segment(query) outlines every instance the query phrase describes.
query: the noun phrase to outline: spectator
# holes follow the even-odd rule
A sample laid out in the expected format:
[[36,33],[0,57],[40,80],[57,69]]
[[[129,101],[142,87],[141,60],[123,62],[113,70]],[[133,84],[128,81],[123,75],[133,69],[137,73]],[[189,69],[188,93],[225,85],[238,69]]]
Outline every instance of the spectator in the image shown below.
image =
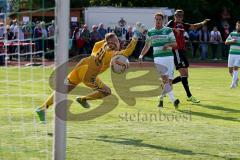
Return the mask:
[[14,33],[10,30],[10,26],[8,24],[6,27],[6,31],[3,36],[4,36],[6,40],[10,41],[14,39]]
[[10,28],[11,32],[15,33],[14,32],[14,29],[17,23],[17,20],[15,19],[11,21],[10,24]]
[[196,29],[192,30],[190,30],[189,33],[189,39],[191,43],[192,47],[192,55],[194,59],[196,56],[199,45],[199,31]]
[[[227,22],[223,24],[223,28],[220,30],[223,42],[225,42],[231,31],[229,23],[227,23]],[[224,59],[228,57],[228,54],[230,47],[229,45],[225,45],[225,43],[222,43],[221,48],[222,46],[222,58]]]
[[75,27],[75,28],[71,37],[72,41],[72,47],[74,50],[75,52],[77,49],[77,40],[80,36],[80,32],[78,27]]
[[[22,25],[22,30],[24,34],[25,41],[26,43],[30,43],[32,41],[30,41],[32,37],[32,29],[30,25],[26,22],[27,23],[24,23],[23,27]],[[30,52],[30,46],[24,46],[24,52]]]
[[40,26],[40,22],[38,20],[36,23],[35,29],[34,27],[33,37],[35,41],[36,51],[38,51],[42,50],[42,39],[41,41],[42,35],[42,31]]
[[73,46],[74,56],[77,54],[75,53],[79,54],[84,52],[83,47],[84,43],[85,43],[83,39],[81,37],[81,30],[77,27],[76,26],[73,32],[72,39]]
[[91,50],[90,41],[90,30],[89,32],[87,24],[84,24],[81,34],[81,38],[84,40],[83,53],[84,54],[90,54]]
[[1,46],[0,47],[0,65],[4,65],[4,61],[5,57],[6,56],[2,55],[1,54],[4,53],[4,44],[2,40],[4,39],[4,25],[1,21],[0,24],[0,39],[1,41],[0,42]]
[[90,34],[91,43],[91,47],[93,47],[95,43],[96,42],[100,40],[101,40],[101,38],[100,34],[97,29],[97,27],[98,26],[94,25],[92,26],[92,30]]
[[55,23],[53,19],[50,26],[49,25],[47,29],[48,31],[48,36],[52,38],[54,37],[55,33]]
[[213,29],[210,34],[210,39],[212,50],[212,59],[214,60],[218,60],[218,56],[217,56],[219,48],[219,46],[220,46],[222,42],[222,38],[220,32],[218,30],[217,26],[214,26]]
[[[21,26],[20,22],[17,22],[14,28],[14,39],[18,40],[17,41],[17,43],[19,43],[23,42],[25,38],[24,39],[24,34],[22,30],[22,24]],[[24,48],[25,47],[23,47],[19,45],[15,47],[17,49],[15,51],[18,53],[22,53]]]
[[55,28],[55,23],[53,19],[51,23],[51,24],[48,28],[48,38],[49,36],[48,45],[48,49],[50,50],[54,50],[54,42]]
[[2,40],[4,39],[3,35],[4,37],[4,32],[3,34],[0,38],[0,65],[4,65],[5,63],[4,64],[5,60],[4,47],[4,42]]
[[132,27],[130,26],[128,26],[128,28],[125,39],[126,39],[127,42],[131,41],[133,34]]
[[107,33],[113,32],[113,29],[111,27],[107,27]]
[[[9,41],[13,40],[14,38],[14,33],[10,30],[10,26],[8,24],[6,27],[6,32],[4,34],[4,38]],[[14,53],[14,48],[15,50],[14,46],[8,46],[7,49],[7,53]],[[10,56],[10,60],[12,60],[12,56]]]
[[0,38],[4,37],[4,32],[5,28],[3,23],[1,21],[0,24]]
[[105,29],[103,24],[101,22],[99,25],[98,31],[100,35],[100,39],[103,40],[105,37],[106,32],[107,34],[107,30]]
[[20,41],[23,41],[24,39],[24,34],[22,30],[22,27],[20,23],[16,23],[16,25],[14,27],[14,38]]
[[48,33],[46,28],[45,23],[43,20],[40,24],[41,29],[42,33],[42,38],[44,39],[48,38]]
[[33,38],[34,31],[36,24],[36,23],[32,21],[30,22],[29,23],[30,28],[31,26],[32,33],[31,34],[33,35],[31,35]]
[[116,26],[115,25],[113,32],[117,35],[118,39],[121,39],[122,38],[122,34],[120,28]]
[[32,32],[31,25],[30,27],[29,23],[26,23],[22,26],[22,30],[24,34],[24,38],[26,39],[30,39],[32,36],[31,37]]
[[48,37],[48,33],[46,28],[45,23],[43,20],[40,24],[41,29],[42,33],[42,43],[44,52],[46,52],[48,47],[47,39]]
[[208,55],[208,44],[210,40],[210,35],[208,29],[206,25],[205,24],[199,32],[200,49],[200,59],[202,60],[207,59]]

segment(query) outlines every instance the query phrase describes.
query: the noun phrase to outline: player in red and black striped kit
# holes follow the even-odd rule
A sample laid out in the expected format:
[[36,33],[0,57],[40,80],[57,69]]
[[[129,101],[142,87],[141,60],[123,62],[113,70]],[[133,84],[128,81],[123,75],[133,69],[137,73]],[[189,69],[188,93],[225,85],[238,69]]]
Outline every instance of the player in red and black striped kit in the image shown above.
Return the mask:
[[197,29],[201,27],[207,23],[210,19],[206,19],[203,21],[199,23],[192,24],[186,23],[183,22],[183,19],[184,11],[180,9],[176,10],[173,21],[169,21],[167,25],[168,27],[173,28],[173,29],[177,43],[177,48],[173,48],[174,57],[174,61],[176,69],[177,70],[180,72],[180,76],[176,77],[173,81],[172,83],[175,84],[181,81],[188,97],[187,100],[190,101],[194,103],[198,103],[201,101],[194,97],[193,97],[190,91],[188,83],[188,71],[189,63],[185,54],[186,52],[185,42],[184,33],[185,31]]

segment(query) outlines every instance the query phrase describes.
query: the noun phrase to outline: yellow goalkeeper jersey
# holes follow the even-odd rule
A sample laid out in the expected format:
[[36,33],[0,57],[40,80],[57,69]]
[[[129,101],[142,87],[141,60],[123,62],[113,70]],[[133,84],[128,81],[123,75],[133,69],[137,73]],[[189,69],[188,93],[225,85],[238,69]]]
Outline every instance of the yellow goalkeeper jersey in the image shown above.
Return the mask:
[[[128,45],[126,49],[120,51],[116,51],[108,49],[106,46],[106,42],[104,40],[96,43],[95,44],[93,48],[92,52],[90,56],[82,59],[74,68],[68,76],[68,79],[71,83],[76,85],[82,82],[83,82],[89,86],[95,86],[101,87],[100,80],[96,77],[101,73],[105,71],[105,70],[109,68],[112,57],[117,54],[121,54],[126,56],[127,57],[132,54],[133,50],[134,50],[137,43],[137,39],[132,39],[129,45]],[[95,82],[99,82],[100,83],[96,85]],[[90,84],[95,84],[93,85],[88,85]]]
[[127,47],[126,49],[120,51],[116,51],[108,49],[107,50],[106,44],[107,44],[105,40],[100,41],[96,43],[95,44],[92,51],[91,56],[95,61],[95,63],[100,72],[98,73],[101,73],[105,71],[105,70],[109,68],[110,64],[110,62],[112,58],[115,54],[121,54],[127,57],[131,55],[133,51],[134,50],[137,43],[137,41],[136,39],[132,39],[130,43]]

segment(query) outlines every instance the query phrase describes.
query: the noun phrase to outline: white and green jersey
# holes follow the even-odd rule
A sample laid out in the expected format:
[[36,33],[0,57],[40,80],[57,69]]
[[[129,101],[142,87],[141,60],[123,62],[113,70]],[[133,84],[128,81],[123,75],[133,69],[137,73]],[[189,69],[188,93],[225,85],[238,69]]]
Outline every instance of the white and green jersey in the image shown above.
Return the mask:
[[146,41],[149,42],[150,40],[152,47],[153,45],[153,56],[156,57],[162,57],[173,56],[172,49],[170,48],[166,49],[168,50],[163,51],[163,46],[167,43],[177,42],[176,41],[176,40],[172,29],[164,26],[161,30],[155,28],[149,29],[147,34]]
[[230,45],[230,49],[229,54],[240,55],[240,33],[239,33],[235,31],[233,32],[231,32],[226,40],[226,42],[230,41],[234,39],[238,40],[237,41],[236,43]]

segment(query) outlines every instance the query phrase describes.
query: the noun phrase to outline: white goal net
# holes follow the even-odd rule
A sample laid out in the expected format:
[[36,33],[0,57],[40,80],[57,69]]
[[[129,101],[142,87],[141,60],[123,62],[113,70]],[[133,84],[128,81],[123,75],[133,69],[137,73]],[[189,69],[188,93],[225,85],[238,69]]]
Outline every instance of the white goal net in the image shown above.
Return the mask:
[[[52,91],[49,85],[49,76],[54,68],[54,64],[58,65],[62,63],[63,59],[59,59],[56,51],[60,51],[54,45],[54,39],[58,39],[57,25],[62,22],[54,17],[60,13],[63,14],[59,9],[63,9],[61,6],[65,5],[66,11],[69,12],[68,0],[36,0],[0,0],[0,75],[0,159],[5,160],[20,159],[18,160],[29,159],[51,159],[55,157],[53,152],[54,132],[53,124],[51,121],[44,125],[40,124],[35,111],[38,106],[42,104],[47,97]],[[66,33],[64,39],[57,42],[59,47],[63,41],[68,42],[68,37]],[[48,117],[53,117],[53,108],[48,111]],[[60,158],[64,158],[65,153],[62,153]],[[63,45],[61,49],[65,49],[67,46]],[[59,32],[67,32],[68,30],[62,31]],[[66,20],[63,15],[63,20]],[[64,144],[61,149],[64,149]],[[57,64],[55,60],[58,60]]]

